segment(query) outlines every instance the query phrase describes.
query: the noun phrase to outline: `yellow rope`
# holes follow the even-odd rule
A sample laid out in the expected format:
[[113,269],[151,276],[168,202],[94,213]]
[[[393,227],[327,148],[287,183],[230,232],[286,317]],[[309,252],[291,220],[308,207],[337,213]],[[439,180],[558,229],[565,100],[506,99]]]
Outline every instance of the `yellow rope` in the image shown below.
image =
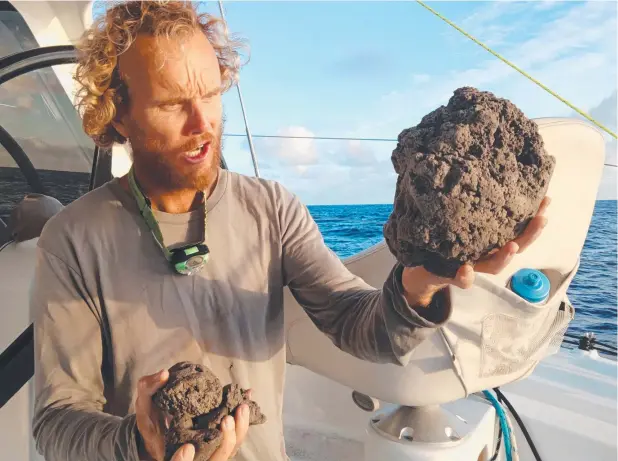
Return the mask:
[[617,135],[605,126],[595,120],[590,116],[570,103],[566,100],[516,66],[463,30],[420,0],[415,1],[428,10],[477,44],[523,75],[574,110],[581,115],[605,131],[613,137],[618,139]]

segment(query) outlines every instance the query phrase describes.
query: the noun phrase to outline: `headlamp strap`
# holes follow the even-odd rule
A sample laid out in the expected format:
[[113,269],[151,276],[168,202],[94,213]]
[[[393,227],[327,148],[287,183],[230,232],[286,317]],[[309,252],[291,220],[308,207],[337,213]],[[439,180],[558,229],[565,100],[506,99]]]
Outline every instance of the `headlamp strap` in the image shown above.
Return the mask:
[[[156,241],[159,246],[162,250],[167,260],[171,262],[172,260],[173,253],[165,246],[163,236],[157,221],[151,209],[151,202],[144,194],[136,181],[133,167],[130,168],[128,175],[128,180],[130,189],[138,206],[141,215]],[[204,198],[204,226],[203,239],[201,243],[205,241],[206,236],[207,214],[205,196]]]

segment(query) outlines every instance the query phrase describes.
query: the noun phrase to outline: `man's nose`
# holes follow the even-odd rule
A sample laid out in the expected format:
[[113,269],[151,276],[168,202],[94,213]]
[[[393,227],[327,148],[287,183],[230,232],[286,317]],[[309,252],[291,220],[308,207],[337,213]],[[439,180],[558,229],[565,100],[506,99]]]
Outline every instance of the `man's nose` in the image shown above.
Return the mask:
[[204,107],[198,102],[192,102],[191,104],[187,127],[190,135],[198,135],[213,131],[213,128],[208,117],[208,113]]

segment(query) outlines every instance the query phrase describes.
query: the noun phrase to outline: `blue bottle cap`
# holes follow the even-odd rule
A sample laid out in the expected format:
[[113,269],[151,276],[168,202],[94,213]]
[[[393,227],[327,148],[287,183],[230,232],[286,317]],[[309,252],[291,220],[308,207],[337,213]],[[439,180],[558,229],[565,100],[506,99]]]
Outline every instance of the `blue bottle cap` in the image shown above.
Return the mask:
[[511,289],[517,294],[529,302],[534,303],[538,303],[546,300],[550,291],[550,282],[546,275],[540,271],[532,269],[521,269],[512,276],[511,283]]

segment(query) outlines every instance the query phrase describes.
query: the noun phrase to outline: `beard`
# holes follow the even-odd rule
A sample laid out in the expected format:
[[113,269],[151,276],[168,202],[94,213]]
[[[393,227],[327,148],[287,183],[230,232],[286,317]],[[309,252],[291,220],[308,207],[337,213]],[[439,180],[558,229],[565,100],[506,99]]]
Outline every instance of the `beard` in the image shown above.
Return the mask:
[[[224,126],[224,119],[222,119],[218,132],[214,134],[206,134],[191,140],[178,147],[171,148],[159,140],[154,140],[138,129],[131,130],[136,134],[128,139],[131,145],[133,163],[142,178],[146,179],[149,184],[159,190],[165,190],[169,191],[187,189],[206,190],[217,180],[219,167],[221,161]],[[206,158],[201,164],[193,165],[186,163],[181,157],[183,153],[191,151],[205,144],[209,142],[209,151]]]

